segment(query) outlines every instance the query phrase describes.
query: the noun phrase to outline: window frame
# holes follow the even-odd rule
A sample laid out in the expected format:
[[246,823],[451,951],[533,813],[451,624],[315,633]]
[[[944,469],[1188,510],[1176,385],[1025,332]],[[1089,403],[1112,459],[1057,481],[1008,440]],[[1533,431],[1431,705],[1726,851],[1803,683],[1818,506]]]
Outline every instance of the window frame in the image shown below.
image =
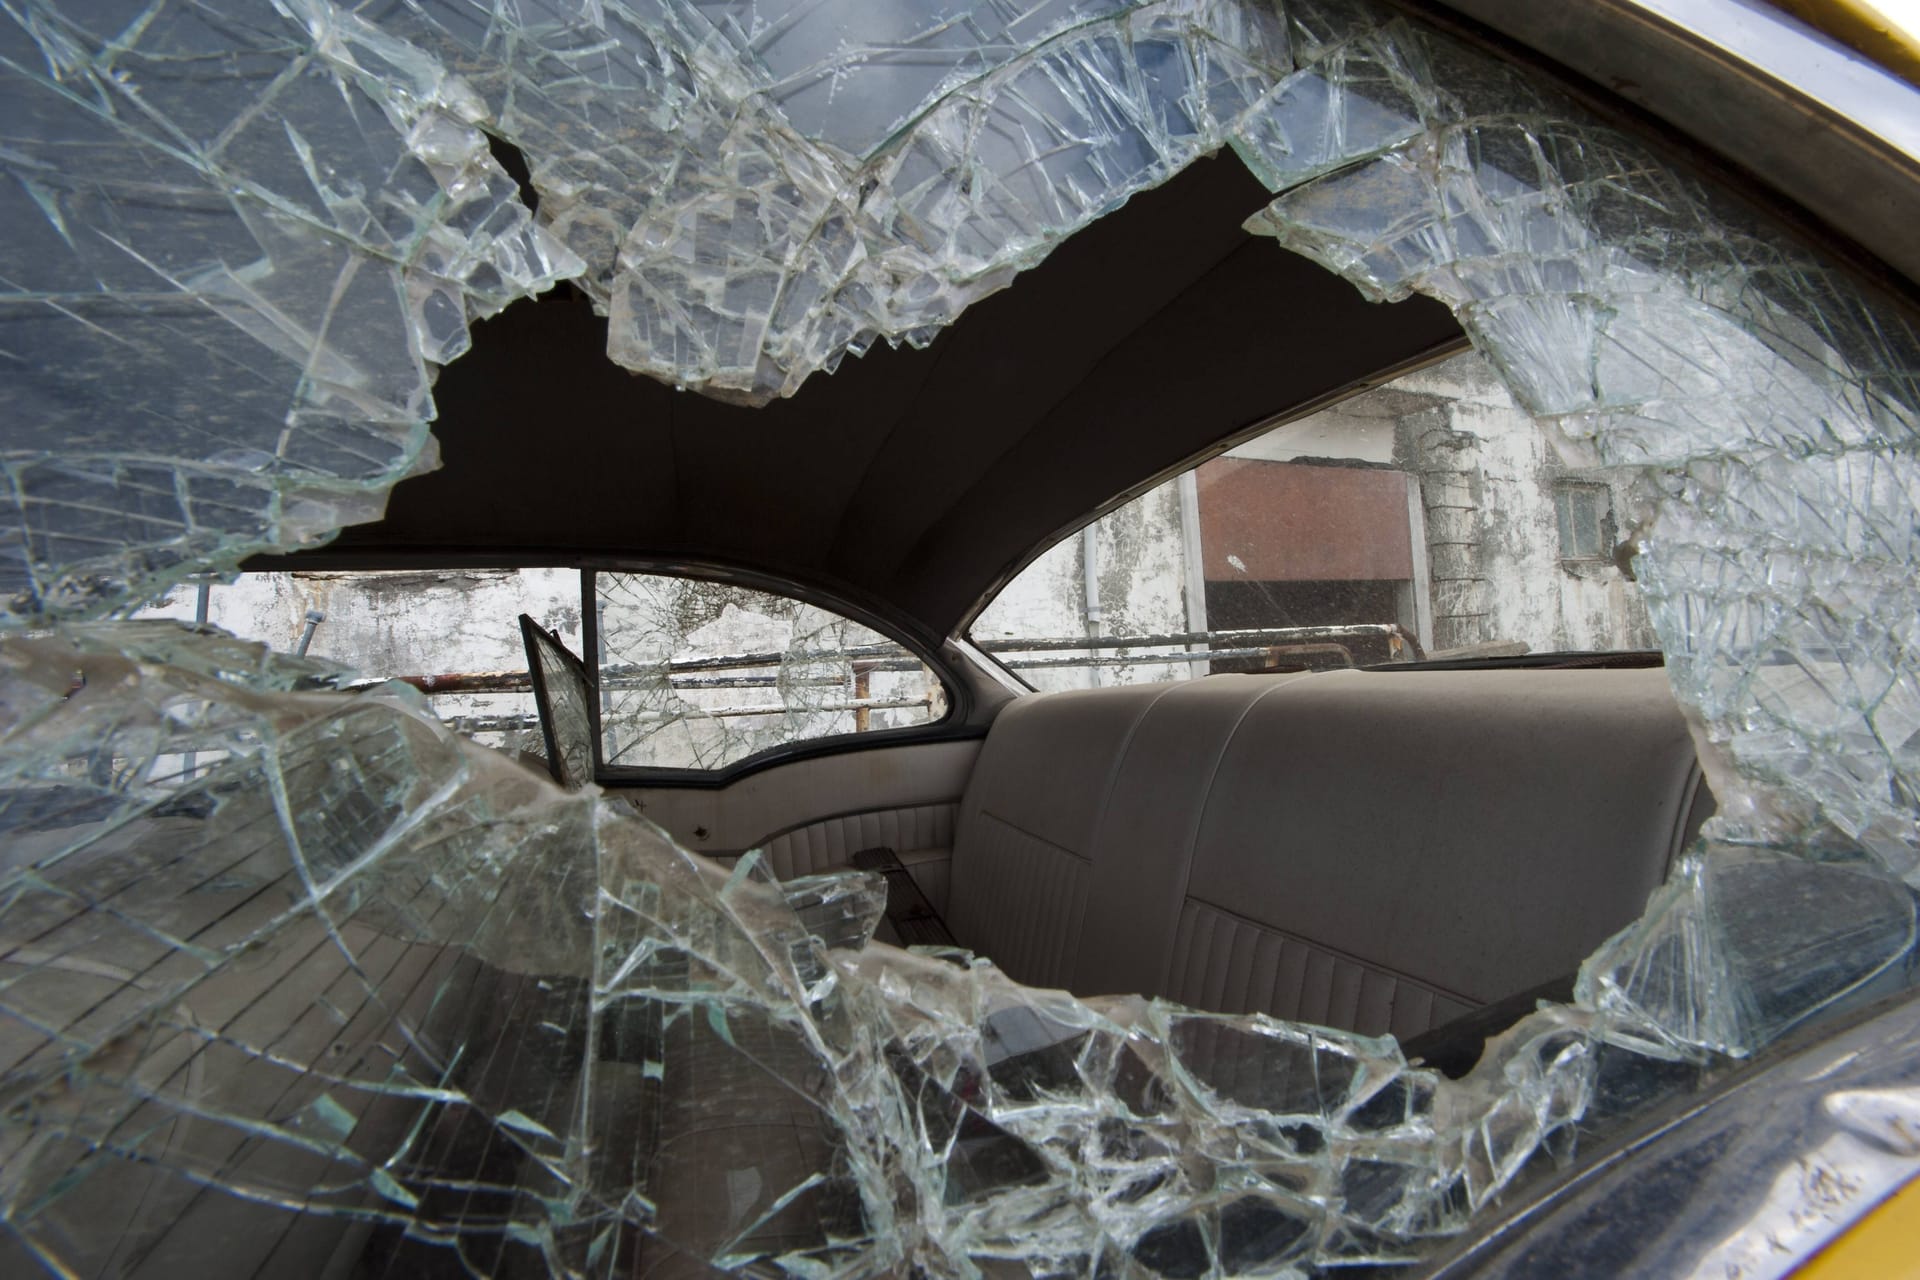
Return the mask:
[[[574,571],[582,617],[580,659],[595,695],[589,700],[594,752],[591,781],[604,788],[681,787],[691,789],[723,789],[744,776],[801,759],[926,742],[977,740],[986,734],[981,701],[971,682],[955,668],[972,660],[987,675],[993,660],[962,642],[951,655],[921,633],[908,620],[891,615],[884,604],[862,604],[843,595],[768,574],[744,571],[719,563],[681,560],[657,561],[634,557],[588,557],[530,552],[515,554],[437,554],[429,552],[290,565],[270,562],[241,567],[241,575],[477,572]],[[634,765],[608,765],[604,759],[599,695],[598,624],[594,578],[599,572],[639,573],[723,583],[760,591],[826,609],[869,628],[902,647],[929,669],[942,686],[948,704],[945,717],[925,724],[829,735],[768,748],[717,770],[679,769]],[[527,693],[533,696],[535,675],[529,670]],[[502,624],[518,629],[510,612]]]
[[1054,547],[1135,500],[1242,445],[1370,391],[1386,387],[1401,378],[1438,365],[1476,348],[1464,330],[1456,337],[1413,356],[1381,366],[1372,373],[1280,411],[1258,417],[1113,496],[1033,546],[1006,569],[980,593],[954,626],[954,639],[965,641],[981,660],[992,664],[997,675],[1018,685],[1026,694],[1043,692],[980,646],[971,633],[980,616],[1018,577]]
[[[986,725],[973,723],[974,701],[967,682],[959,678],[937,649],[892,623],[878,611],[836,595],[787,580],[712,565],[621,561],[581,566],[582,663],[590,675],[594,694],[590,701],[596,784],[609,789],[668,787],[688,789],[724,789],[745,776],[804,759],[917,743],[984,738]],[[872,630],[901,647],[925,665],[942,686],[947,705],[945,716],[924,724],[825,735],[772,746],[715,769],[609,764],[605,761],[600,689],[601,670],[597,578],[603,572],[678,578],[741,587],[824,609]]]
[[[1612,565],[1614,548],[1618,542],[1618,526],[1611,484],[1574,475],[1554,478],[1550,483],[1556,518],[1556,559],[1564,567]],[[1600,506],[1596,531],[1601,546],[1595,553],[1570,553],[1562,536],[1561,505],[1563,497],[1570,499],[1579,494],[1596,494]]]

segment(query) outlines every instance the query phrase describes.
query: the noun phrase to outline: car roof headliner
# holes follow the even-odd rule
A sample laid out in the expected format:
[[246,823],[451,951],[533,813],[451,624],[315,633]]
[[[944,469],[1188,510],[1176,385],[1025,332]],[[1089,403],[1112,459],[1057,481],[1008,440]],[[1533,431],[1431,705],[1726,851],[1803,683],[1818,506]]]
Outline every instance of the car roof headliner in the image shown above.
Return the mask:
[[680,564],[774,579],[864,610],[929,643],[946,636],[1004,577],[1089,514],[1224,440],[1462,343],[1459,326],[1438,302],[1374,305],[1327,271],[1240,228],[1271,196],[1230,156],[1204,161],[1089,227],[920,349],[879,347],[764,409],[728,405],[624,372],[606,359],[606,322],[567,289],[515,306],[474,328],[472,351],[442,372],[435,389],[441,469],[398,485],[381,520],[348,528],[327,548],[248,561],[247,569],[397,568],[421,565]]

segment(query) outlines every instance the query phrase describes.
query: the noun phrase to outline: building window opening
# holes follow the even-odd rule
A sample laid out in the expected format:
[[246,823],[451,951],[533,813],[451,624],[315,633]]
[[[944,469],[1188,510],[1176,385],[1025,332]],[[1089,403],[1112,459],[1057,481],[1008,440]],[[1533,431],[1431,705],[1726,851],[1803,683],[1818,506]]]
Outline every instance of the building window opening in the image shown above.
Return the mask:
[[1609,559],[1615,539],[1615,527],[1610,491],[1607,486],[1596,484],[1561,484],[1555,487],[1554,498],[1560,553],[1562,561],[1588,561]]

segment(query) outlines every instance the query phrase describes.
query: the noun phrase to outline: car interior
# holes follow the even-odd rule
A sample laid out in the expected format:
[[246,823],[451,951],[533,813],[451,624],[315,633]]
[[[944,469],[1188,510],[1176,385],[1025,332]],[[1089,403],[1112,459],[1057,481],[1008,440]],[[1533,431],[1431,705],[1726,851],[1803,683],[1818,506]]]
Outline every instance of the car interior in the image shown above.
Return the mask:
[[[386,569],[425,566],[579,565],[588,597],[596,574],[637,567],[779,588],[860,617],[925,658],[948,686],[949,714],[930,725],[794,743],[709,772],[598,765],[597,780],[692,850],[727,863],[756,848],[782,881],[847,869],[867,850],[891,850],[957,944],[990,959],[1018,982],[1088,995],[1135,992],[1224,1013],[1256,1012],[1427,1043],[1459,1069],[1474,1053],[1449,1048],[1444,1026],[1491,1005],[1527,1013],[1526,993],[1569,989],[1580,960],[1637,914],[1714,805],[1663,672],[1638,655],[1246,675],[1035,693],[965,639],[966,623],[1027,561],[1093,517],[1240,439],[1460,350],[1465,340],[1447,310],[1424,299],[1375,306],[1318,266],[1249,238],[1239,225],[1267,195],[1232,157],[1202,162],[1094,225],[923,349],[877,348],[767,408],[739,408],[623,373],[601,359],[604,323],[565,288],[476,326],[475,351],[438,382],[443,469],[399,485],[382,520],[350,528],[324,549],[252,561],[250,569]],[[543,727],[562,782],[580,781],[580,742],[601,742],[590,670],[566,717],[543,703]],[[528,619],[530,666],[550,672],[572,656]]]

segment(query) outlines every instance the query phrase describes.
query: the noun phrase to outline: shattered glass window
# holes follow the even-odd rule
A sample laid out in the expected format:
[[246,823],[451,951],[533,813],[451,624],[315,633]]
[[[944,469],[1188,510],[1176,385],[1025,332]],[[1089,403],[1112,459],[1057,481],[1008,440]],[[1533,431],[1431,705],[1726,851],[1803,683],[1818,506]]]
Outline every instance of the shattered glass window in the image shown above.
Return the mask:
[[1113,511],[1041,555],[1002,589],[970,626],[970,637],[1039,690],[1183,679],[1211,673],[1316,670],[1438,659],[1514,657],[1527,654],[1654,649],[1656,642],[1638,586],[1615,561],[1614,493],[1628,494],[1635,476],[1626,468],[1575,467],[1506,390],[1486,358],[1469,351],[1261,433]]
[[910,649],[861,624],[800,600],[712,580],[640,574],[600,573],[595,576],[602,759],[606,765],[715,770],[771,749],[813,739],[935,723],[947,715],[946,693],[938,676]]
[[[1432,1258],[1530,1173],[1580,1159],[1594,1115],[1642,1107],[1839,1009],[1911,988],[1920,861],[1920,343],[1909,311],[1538,78],[1368,0],[1046,0],[974,6],[703,0],[654,4],[286,3],[230,12],[181,0],[126,6],[24,2],[0,14],[5,402],[0,684],[0,1269],[10,1274],[620,1274],[749,1267],[794,1274],[1263,1275]],[[1294,1022],[1020,988],[984,958],[872,944],[885,888],[859,872],[781,886],[752,852],[724,869],[589,789],[571,794],[446,726],[410,683],[364,683],[323,656],[323,621],[300,656],[134,612],[172,587],[377,517],[393,484],[432,467],[433,373],[467,352],[470,322],[568,280],[605,313],[615,362],[700,393],[763,403],[883,341],[921,342],[1076,230],[1223,145],[1274,192],[1249,227],[1384,301],[1420,292],[1449,304],[1501,386],[1583,471],[1634,472],[1615,514],[1633,532],[1635,576],[1721,810],[1642,914],[1586,962],[1572,1000],[1528,1012],[1459,1080],[1408,1064],[1397,1044]],[[912,668],[858,671],[882,639],[792,603],[607,574],[599,668],[605,757],[717,765],[805,733],[937,716],[939,696]],[[1897,1095],[1822,1098],[1819,1105],[1877,1143],[1885,1187],[1916,1164]],[[1707,1240],[1776,1240],[1685,1189],[1668,1208]],[[305,612],[268,637],[297,649]],[[1144,664],[1192,671],[1189,647]],[[1056,631],[1068,657],[1100,638]],[[494,155],[525,159],[525,191]]]

